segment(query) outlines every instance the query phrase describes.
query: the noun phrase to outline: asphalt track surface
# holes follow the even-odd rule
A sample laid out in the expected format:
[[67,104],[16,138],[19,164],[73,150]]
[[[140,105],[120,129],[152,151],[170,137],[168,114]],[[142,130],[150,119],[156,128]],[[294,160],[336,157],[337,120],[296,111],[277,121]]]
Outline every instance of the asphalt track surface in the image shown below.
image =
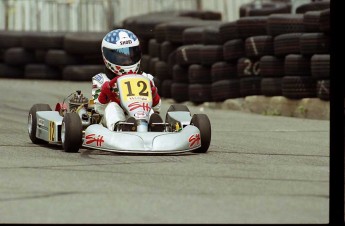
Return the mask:
[[[49,145],[41,146],[31,143],[27,131],[27,114],[32,105],[38,103],[48,103],[54,110],[55,104],[72,92],[79,89],[88,96],[91,92],[91,83],[81,82],[0,79],[0,223],[279,223],[329,223],[329,121],[276,116],[266,116],[235,111],[206,108],[199,106],[187,105],[192,113],[207,113],[212,125],[212,139],[210,147],[206,154],[187,153],[175,155],[136,155],[120,154],[82,149],[77,153],[64,153],[59,145]],[[163,118],[172,101],[164,99],[161,114]]]

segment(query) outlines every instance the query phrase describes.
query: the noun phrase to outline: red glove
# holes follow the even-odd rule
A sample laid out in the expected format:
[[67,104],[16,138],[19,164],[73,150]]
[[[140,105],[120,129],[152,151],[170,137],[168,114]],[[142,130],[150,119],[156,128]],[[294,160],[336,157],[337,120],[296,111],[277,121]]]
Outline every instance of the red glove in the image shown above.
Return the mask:
[[111,87],[114,87],[116,82],[117,82],[117,79],[123,75],[119,75],[121,76],[117,76],[112,79],[109,83],[110,88]]
[[109,103],[110,101],[117,102],[117,96],[113,91],[112,93],[110,83],[111,82],[107,81],[102,85],[101,90],[101,92],[98,98],[99,102],[103,104]]
[[152,81],[150,81],[151,88],[152,94],[152,99],[153,103],[152,101],[152,106],[155,106],[159,103],[160,97],[158,93],[158,91],[157,87],[152,84]]
[[153,98],[158,94],[157,89],[158,88],[154,86],[151,80],[150,83],[152,96]]

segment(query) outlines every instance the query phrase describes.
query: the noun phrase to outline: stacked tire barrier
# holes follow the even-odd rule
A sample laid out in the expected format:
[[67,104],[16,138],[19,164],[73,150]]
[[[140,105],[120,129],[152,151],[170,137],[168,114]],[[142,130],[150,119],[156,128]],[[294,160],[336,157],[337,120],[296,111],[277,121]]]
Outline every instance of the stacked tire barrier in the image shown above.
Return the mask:
[[[141,70],[154,75],[157,79],[156,83],[162,97],[171,98],[177,102],[190,101],[196,104],[207,102],[223,102],[228,99],[242,98],[250,96],[258,96],[271,97],[280,96],[293,100],[299,100],[305,98],[316,98],[329,101],[330,47],[330,1],[312,1],[296,8],[295,12],[291,12],[291,5],[289,1],[281,0],[271,0],[270,4],[266,2],[259,7],[255,5],[258,1],[240,7],[240,18],[235,21],[222,21],[220,13],[208,11],[161,12],[131,17],[124,20],[121,27],[133,31],[140,39],[142,50]],[[102,39],[107,32],[84,33],[80,32],[18,32],[0,31],[0,77],[47,79],[59,79],[81,81],[90,81],[92,76],[104,70],[100,49]]]
[[224,22],[217,19],[212,20],[194,19],[169,21],[156,15],[146,18],[144,16],[133,19],[123,26],[140,35],[144,27],[149,32],[145,33],[145,40],[147,51],[142,58],[142,69],[156,76],[159,80],[160,92],[163,97],[171,98],[177,102],[189,101],[199,104],[205,102],[221,102],[227,99],[258,95],[270,97],[281,96],[296,100],[304,98],[318,98],[322,100],[329,100],[329,78],[330,52],[329,21],[330,5],[329,1],[310,2],[297,7],[295,12],[291,12],[291,4],[287,1],[273,1],[269,3],[265,3],[258,8],[251,3],[240,8],[240,18],[235,21]]
[[[108,31],[102,32],[48,32],[0,31],[0,77],[30,79],[44,79],[82,81],[91,81],[92,76],[105,70],[101,53],[101,43],[103,38]],[[175,23],[193,21],[198,24],[205,20],[212,21],[221,19],[220,13],[208,11],[170,11],[168,12],[160,12],[147,15],[132,17],[125,20],[124,23],[129,30],[135,31],[141,42],[143,54],[148,54],[148,42],[154,35],[151,28],[160,23],[175,21]],[[160,50],[154,48],[152,43],[150,52],[152,56],[156,56]],[[163,50],[166,58],[168,58],[169,48],[174,48],[174,46],[166,46]],[[145,63],[145,56],[143,56],[143,66]],[[184,26],[194,26],[194,23],[190,24]],[[120,25],[112,28],[115,29],[120,28]],[[138,18],[141,23],[136,23]]]
[[104,70],[103,62],[100,48],[102,39],[106,32],[39,32],[4,31],[0,31],[0,77],[35,79],[43,79],[81,81],[90,81],[92,76]]

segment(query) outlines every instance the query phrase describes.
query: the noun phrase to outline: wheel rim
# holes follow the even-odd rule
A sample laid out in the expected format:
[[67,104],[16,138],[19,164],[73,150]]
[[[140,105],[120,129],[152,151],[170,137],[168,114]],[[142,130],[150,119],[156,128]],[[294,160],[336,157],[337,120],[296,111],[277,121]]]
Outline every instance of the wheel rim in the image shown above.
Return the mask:
[[65,141],[65,124],[63,121],[61,128],[61,139],[63,145]]
[[29,114],[28,119],[28,133],[31,134],[32,130],[32,114]]

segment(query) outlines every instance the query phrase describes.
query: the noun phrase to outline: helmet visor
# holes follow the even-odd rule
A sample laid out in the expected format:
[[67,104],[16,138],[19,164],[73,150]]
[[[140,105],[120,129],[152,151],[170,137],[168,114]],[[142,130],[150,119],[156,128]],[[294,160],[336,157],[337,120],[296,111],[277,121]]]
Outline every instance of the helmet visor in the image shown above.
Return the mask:
[[110,63],[121,66],[129,66],[134,64],[138,62],[141,58],[141,51],[140,46],[135,46],[133,47],[128,47],[116,49],[111,49],[104,47],[103,48],[103,55]]

